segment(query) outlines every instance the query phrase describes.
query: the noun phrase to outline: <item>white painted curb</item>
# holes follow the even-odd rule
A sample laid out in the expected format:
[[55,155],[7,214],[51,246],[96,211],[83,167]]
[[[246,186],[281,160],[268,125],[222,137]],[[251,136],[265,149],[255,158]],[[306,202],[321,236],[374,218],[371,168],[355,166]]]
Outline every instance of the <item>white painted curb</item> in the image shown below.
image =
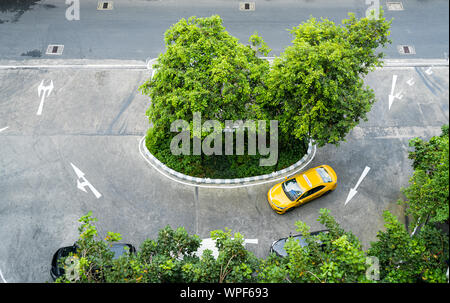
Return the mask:
[[[161,162],[149,152],[145,144],[145,136],[139,140],[139,151],[142,157],[154,168],[161,174],[171,180],[181,184],[196,187],[228,189],[255,186],[273,182],[285,179],[286,176],[292,175],[303,169],[312,161],[316,153],[316,145],[309,144],[307,154],[297,162],[289,167],[279,171],[264,175],[251,177],[230,179],[221,179],[199,178],[185,175],[167,167],[166,165]],[[230,184],[239,184],[237,185],[228,185]],[[205,185],[207,184],[215,184],[213,185]]]

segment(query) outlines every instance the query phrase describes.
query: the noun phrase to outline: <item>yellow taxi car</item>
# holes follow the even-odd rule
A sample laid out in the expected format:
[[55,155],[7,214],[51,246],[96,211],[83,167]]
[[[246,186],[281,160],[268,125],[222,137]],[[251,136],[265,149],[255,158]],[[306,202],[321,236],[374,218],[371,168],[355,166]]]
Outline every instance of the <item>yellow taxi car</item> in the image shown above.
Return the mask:
[[305,172],[286,179],[285,181],[277,184],[270,189],[267,195],[270,206],[279,214],[282,214],[296,207],[304,204],[319,197],[328,192],[334,190],[337,186],[337,175],[331,167],[326,164],[310,169]]

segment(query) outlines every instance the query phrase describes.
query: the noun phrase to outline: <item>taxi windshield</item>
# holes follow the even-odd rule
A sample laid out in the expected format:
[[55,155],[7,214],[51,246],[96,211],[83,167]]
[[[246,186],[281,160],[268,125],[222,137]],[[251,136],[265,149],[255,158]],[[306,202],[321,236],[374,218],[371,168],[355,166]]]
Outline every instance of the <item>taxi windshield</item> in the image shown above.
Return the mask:
[[303,192],[299,185],[298,184],[295,178],[294,178],[282,183],[282,187],[286,195],[291,201],[295,201]]

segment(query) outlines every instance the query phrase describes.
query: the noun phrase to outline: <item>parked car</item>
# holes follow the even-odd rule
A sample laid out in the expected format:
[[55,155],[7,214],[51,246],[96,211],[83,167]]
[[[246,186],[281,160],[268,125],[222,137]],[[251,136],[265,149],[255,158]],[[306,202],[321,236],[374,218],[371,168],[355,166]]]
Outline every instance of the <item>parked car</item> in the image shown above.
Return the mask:
[[[304,235],[303,237],[301,233],[297,235],[291,236],[279,239],[279,240],[273,242],[270,248],[270,253],[274,253],[277,255],[281,257],[286,257],[287,253],[284,247],[286,243],[286,241],[290,238],[292,238],[298,241],[301,246],[304,247],[308,245],[305,240]],[[328,233],[328,230],[321,230],[309,234],[313,236],[322,233]]]
[[267,195],[269,204],[278,214],[282,214],[296,207],[311,201],[333,190],[337,187],[337,175],[331,167],[326,164],[310,169],[305,172],[286,179],[286,180],[273,186],[269,191]]
[[[61,260],[70,255],[71,253],[74,254],[76,253],[78,247],[76,243],[71,246],[63,247],[58,249],[53,256],[51,264],[51,268],[50,273],[53,280],[54,281],[65,274],[64,268],[62,267]],[[109,248],[114,254],[113,260],[118,258],[125,253],[135,254],[136,250],[134,246],[130,244],[120,243],[115,243]]]

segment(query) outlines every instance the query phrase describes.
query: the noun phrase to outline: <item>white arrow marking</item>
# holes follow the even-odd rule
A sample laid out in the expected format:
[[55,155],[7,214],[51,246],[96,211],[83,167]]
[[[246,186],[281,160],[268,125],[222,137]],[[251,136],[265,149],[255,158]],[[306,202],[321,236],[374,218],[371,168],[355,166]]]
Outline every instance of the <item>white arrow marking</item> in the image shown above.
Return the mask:
[[[219,251],[216,246],[216,241],[211,238],[205,238],[207,239],[202,239],[200,246],[196,252],[194,253],[199,257],[203,256],[202,255],[204,250],[208,249],[212,251],[212,255],[216,260],[219,255]],[[248,244],[258,244],[258,239],[244,239],[244,241],[243,245]],[[233,239],[235,238],[230,238]]]
[[44,86],[44,80],[42,80],[38,88],[38,96],[42,98],[41,99],[37,113],[37,115],[41,115],[42,113],[44,102],[45,97],[48,97],[54,88],[53,82],[51,79],[50,85],[46,86]]
[[[90,187],[89,188],[96,197],[98,199],[102,196],[92,185],[84,176],[84,173],[77,167],[72,163],[70,163],[76,174],[78,178],[77,181],[77,188],[85,192],[87,192],[86,187]],[[80,182],[80,178],[82,181],[84,182]]]
[[4,283],[8,283],[7,282],[4,277],[0,269],[0,277]]
[[0,128],[0,132],[1,132],[9,128],[8,126],[6,127],[5,127],[1,129]]
[[391,91],[389,97],[389,111],[390,109],[392,104],[395,98],[394,93],[396,83],[397,79],[397,75],[393,75]]
[[414,82],[414,78],[410,78],[406,83],[410,86],[414,85],[415,81]]
[[258,239],[244,239],[244,245],[247,244],[258,244]]
[[429,67],[425,72],[426,74],[430,75],[434,72],[431,70],[433,68]]
[[368,173],[370,169],[370,167],[366,166],[356,185],[354,188],[351,188],[348,196],[345,202],[345,205],[355,196],[357,192],[356,190],[362,181]]

